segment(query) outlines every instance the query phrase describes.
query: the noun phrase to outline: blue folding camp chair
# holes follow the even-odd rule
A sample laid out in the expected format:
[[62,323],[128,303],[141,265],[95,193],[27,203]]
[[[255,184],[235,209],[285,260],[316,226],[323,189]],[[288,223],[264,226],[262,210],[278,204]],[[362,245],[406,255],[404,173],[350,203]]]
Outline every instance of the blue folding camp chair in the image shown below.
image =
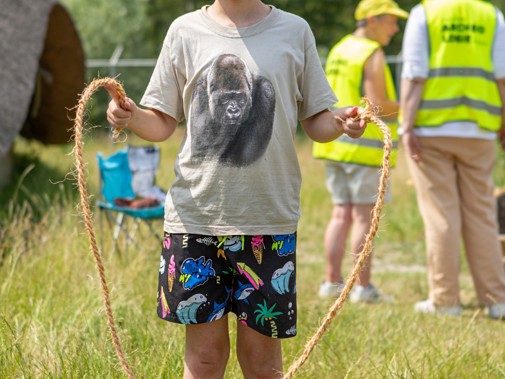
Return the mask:
[[[127,247],[131,242],[138,250],[140,247],[134,238],[142,223],[146,225],[148,230],[154,237],[159,238],[159,230],[155,230],[153,226],[154,221],[163,219],[164,211],[164,203],[163,199],[165,194],[160,188],[154,185],[154,170],[151,183],[145,183],[150,179],[145,176],[145,170],[137,164],[136,170],[132,171],[129,159],[129,150],[144,149],[148,151],[156,151],[158,155],[156,166],[159,162],[159,148],[153,147],[135,147],[128,147],[127,149],[121,150],[107,157],[103,157],[101,153],[97,154],[100,182],[101,195],[97,203],[99,210],[99,221],[101,233],[101,246],[103,252],[103,241],[104,237],[103,218],[105,218],[113,231],[113,246],[112,251],[116,251],[119,247],[118,243],[121,235],[125,237]],[[139,204],[139,194],[135,191],[133,185],[135,175],[139,175],[145,179],[135,179],[145,191],[150,184],[155,189],[156,201],[151,201],[155,197],[143,198],[151,203],[148,207],[137,208],[132,205]],[[148,160],[149,156],[140,154],[143,159]],[[152,164],[144,165],[146,167],[153,168]]]

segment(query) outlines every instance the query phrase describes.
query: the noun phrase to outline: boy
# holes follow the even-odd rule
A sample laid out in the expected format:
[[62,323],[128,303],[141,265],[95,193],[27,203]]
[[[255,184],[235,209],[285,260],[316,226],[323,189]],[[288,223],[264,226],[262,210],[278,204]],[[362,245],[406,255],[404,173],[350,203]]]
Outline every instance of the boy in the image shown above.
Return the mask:
[[294,273],[297,223],[299,216],[300,173],[293,141],[298,118],[309,137],[320,142],[331,141],[344,133],[356,139],[366,129],[364,120],[355,121],[359,108],[351,107],[328,111],[336,99],[324,75],[310,28],[304,20],[256,0],[216,0],[213,4],[179,18],[171,25],[148,87],[141,103],[146,109],[141,109],[130,99],[120,109],[117,93],[111,88],[107,88],[112,97],[107,113],[111,126],[119,128],[127,127],[143,139],[161,142],[171,135],[180,121],[185,120],[187,128],[175,165],[176,178],[167,196],[165,208],[165,234],[161,259],[158,292],[158,315],[165,320],[186,324],[186,344],[184,362],[184,378],[220,378],[224,376],[230,348],[227,314],[231,311],[237,315],[237,356],[245,378],[272,378],[282,376],[282,355],[280,339],[296,335],[296,290]]

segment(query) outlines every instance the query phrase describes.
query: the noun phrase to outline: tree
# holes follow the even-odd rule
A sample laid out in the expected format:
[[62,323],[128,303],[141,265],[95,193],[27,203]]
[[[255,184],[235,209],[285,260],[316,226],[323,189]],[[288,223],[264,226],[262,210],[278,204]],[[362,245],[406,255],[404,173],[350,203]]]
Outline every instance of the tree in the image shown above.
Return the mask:
[[141,57],[153,54],[150,44],[145,42],[145,26],[148,22],[144,9],[147,0],[132,1],[112,0],[105,1],[97,0],[61,0],[73,16],[82,39],[87,57],[95,59],[108,59],[119,44],[124,46],[123,57]]
[[[123,57],[157,57],[159,51],[169,25],[180,15],[199,8],[206,4],[210,4],[212,0],[205,1],[199,0],[140,0],[136,1],[110,0],[105,2],[100,0],[61,0],[69,8],[83,37],[85,49],[90,58],[108,58],[118,44],[124,45]],[[266,2],[286,11],[296,14],[307,20],[312,29],[322,56],[341,38],[355,29],[354,11],[359,1],[355,0],[272,0]],[[405,21],[400,21],[401,30],[386,49],[386,54],[396,54],[400,51]],[[397,0],[398,5],[409,12],[415,5],[419,4],[419,0]],[[505,8],[505,0],[493,0],[492,3],[502,10]]]

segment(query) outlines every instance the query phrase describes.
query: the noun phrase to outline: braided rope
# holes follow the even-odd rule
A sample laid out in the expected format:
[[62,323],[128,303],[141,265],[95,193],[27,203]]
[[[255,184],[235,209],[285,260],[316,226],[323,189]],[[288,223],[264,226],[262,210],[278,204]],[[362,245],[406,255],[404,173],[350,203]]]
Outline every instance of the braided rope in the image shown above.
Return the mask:
[[[75,161],[77,181],[80,197],[81,209],[89,239],[90,247],[92,253],[95,259],[96,267],[99,275],[106,315],[108,325],[114,346],[118,357],[125,372],[130,379],[134,378],[133,372],[129,366],[124,355],[116,328],[110,300],[110,293],[107,282],[101,252],[98,248],[94,231],[92,219],[92,213],[89,206],[84,170],[83,149],[83,122],[85,107],[91,96],[100,86],[111,85],[118,91],[120,97],[124,102],[125,94],[124,89],[116,80],[109,78],[103,78],[101,79],[96,79],[89,84],[81,95],[78,103],[74,125],[74,135],[75,145],[73,151]],[[118,139],[119,131],[113,130],[113,138]]]
[[366,106],[363,111],[357,118],[364,119],[368,122],[372,122],[378,125],[384,136],[383,163],[379,184],[377,201],[372,210],[372,218],[370,230],[367,235],[362,250],[351,274],[347,280],[344,288],[337,300],[333,304],[316,332],[306,344],[303,352],[300,356],[289,368],[283,379],[291,379],[297,371],[305,362],[319,340],[328,328],[331,322],[343,306],[359,274],[372,250],[372,243],[378,229],[380,216],[384,200],[389,172],[390,155],[392,144],[390,131],[388,126],[376,116],[379,110],[372,106],[368,99],[362,98]]

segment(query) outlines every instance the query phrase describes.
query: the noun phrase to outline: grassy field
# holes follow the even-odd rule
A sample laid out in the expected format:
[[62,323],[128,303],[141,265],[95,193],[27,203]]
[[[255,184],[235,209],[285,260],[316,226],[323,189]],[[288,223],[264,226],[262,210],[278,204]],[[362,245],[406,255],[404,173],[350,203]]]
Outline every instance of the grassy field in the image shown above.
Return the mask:
[[[78,210],[76,190],[70,172],[73,167],[72,146],[48,147],[20,140],[15,143],[19,173],[13,184],[0,193],[0,378],[120,378],[124,376],[112,345],[107,327],[98,278]],[[505,322],[489,321],[477,304],[468,270],[463,262],[461,281],[464,312],[460,318],[419,315],[413,312],[413,304],[427,295],[423,231],[415,201],[415,195],[401,153],[399,164],[392,174],[393,201],[385,206],[376,243],[372,278],[378,287],[394,299],[392,304],[362,305],[346,304],[333,321],[304,366],[298,371],[297,378],[505,378]],[[110,237],[106,241],[104,257],[107,276],[112,293],[112,303],[121,339],[129,362],[137,378],[180,378],[182,372],[183,328],[159,320],[155,314],[157,274],[159,262],[159,241],[146,239],[144,250],[124,249],[121,254],[110,254]],[[322,237],[332,207],[324,185],[323,163],[311,157],[311,144],[302,138],[298,138],[298,148],[303,177],[302,200],[302,217],[299,228],[298,273],[298,337],[284,341],[284,361],[286,370],[301,353],[307,340],[313,335],[332,303],[318,299],[317,292],[324,270]],[[98,177],[95,157],[97,150],[107,154],[123,146],[111,143],[105,135],[87,136],[85,147],[90,193],[96,194]],[[180,131],[171,142],[161,143],[163,164],[158,176],[160,186],[168,187],[173,177],[172,166],[181,136]],[[225,377],[240,378],[240,370],[233,353]],[[346,271],[350,271],[350,257],[346,258]],[[133,136],[126,142],[139,143]],[[236,322],[231,316],[231,330]]]

